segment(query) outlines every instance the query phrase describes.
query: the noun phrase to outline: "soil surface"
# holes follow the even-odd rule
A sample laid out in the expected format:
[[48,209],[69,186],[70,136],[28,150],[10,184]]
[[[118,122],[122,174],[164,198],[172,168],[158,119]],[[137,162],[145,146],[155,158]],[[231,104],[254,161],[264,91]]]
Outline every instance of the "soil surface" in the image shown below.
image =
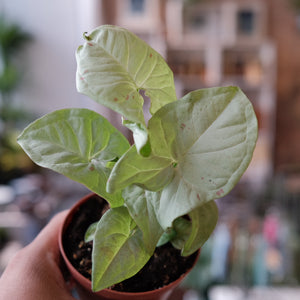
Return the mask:
[[[128,292],[141,292],[148,291],[162,287],[179,278],[187,270],[191,268],[198,253],[196,253],[188,257],[182,257],[179,250],[175,249],[170,244],[166,244],[160,247],[157,247],[155,252],[146,265],[134,276],[122,282],[111,287],[111,289]],[[93,242],[84,243],[84,235],[86,230],[90,224],[98,221],[103,214],[108,208],[107,203],[102,199],[95,195],[80,208],[76,213],[73,223],[67,229],[64,236],[64,246],[66,254],[73,265],[81,274],[91,280],[91,258]]]

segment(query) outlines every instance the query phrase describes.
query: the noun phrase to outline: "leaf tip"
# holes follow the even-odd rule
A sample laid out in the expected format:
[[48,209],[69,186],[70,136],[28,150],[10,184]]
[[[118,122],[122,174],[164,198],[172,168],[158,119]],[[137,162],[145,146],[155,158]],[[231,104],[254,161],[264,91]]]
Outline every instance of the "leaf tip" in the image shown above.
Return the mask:
[[148,139],[146,143],[142,148],[138,149],[137,149],[140,155],[142,155],[144,157],[149,157],[151,153],[151,145],[149,139]]
[[92,39],[88,34],[88,32],[84,32],[83,34],[83,38],[87,41],[91,41]]

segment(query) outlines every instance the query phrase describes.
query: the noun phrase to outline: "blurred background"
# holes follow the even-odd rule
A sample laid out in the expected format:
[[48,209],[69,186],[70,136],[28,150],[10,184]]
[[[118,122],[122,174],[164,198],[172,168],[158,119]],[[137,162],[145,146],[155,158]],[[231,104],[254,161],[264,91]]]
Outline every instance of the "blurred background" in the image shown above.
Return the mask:
[[76,66],[75,55],[76,48],[83,43],[82,34],[101,24],[116,24],[127,28],[145,40],[166,59],[174,73],[178,99],[191,90],[214,86],[239,85],[253,103],[259,122],[259,138],[252,162],[239,184],[229,195],[217,201],[220,211],[220,219],[214,234],[203,248],[200,260],[195,270],[172,299],[198,300],[241,299],[300,299],[300,239],[300,6],[300,0],[71,0],[39,1],[35,0],[0,0],[0,274],[13,254],[32,240],[53,214],[71,205],[88,192],[85,188],[61,176],[33,165],[16,143],[16,138],[21,129],[39,116],[57,109],[68,107],[87,107],[102,113],[120,129],[120,120],[111,112],[76,92],[75,79]]

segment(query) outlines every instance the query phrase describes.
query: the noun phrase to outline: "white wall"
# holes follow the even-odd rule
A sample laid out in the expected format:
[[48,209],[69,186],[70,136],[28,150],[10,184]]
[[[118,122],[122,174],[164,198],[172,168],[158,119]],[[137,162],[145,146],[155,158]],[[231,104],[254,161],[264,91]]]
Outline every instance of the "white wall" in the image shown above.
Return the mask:
[[77,93],[75,83],[75,74],[76,70],[75,51],[79,44],[83,42],[82,35],[84,31],[89,31],[95,26],[100,25],[100,20],[99,7],[96,8],[97,4],[101,4],[101,0],[53,0],[49,1],[33,0],[0,0],[0,13],[5,15],[7,19],[17,23],[25,30],[32,34],[34,40],[27,48],[24,58],[24,64],[26,71],[22,86],[18,94],[17,99],[23,106],[30,108],[38,114],[43,114],[58,109],[68,107],[85,107],[94,106],[93,101]]

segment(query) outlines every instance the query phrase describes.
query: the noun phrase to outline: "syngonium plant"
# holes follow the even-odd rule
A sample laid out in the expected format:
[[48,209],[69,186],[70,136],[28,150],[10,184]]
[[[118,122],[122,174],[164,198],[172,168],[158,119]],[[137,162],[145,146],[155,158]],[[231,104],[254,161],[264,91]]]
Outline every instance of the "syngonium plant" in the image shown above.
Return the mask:
[[[85,241],[93,241],[92,264],[92,290],[99,291],[132,276],[143,267],[153,254],[156,247],[168,241],[186,257],[202,246],[214,230],[218,217],[218,208],[213,200],[225,196],[234,187],[250,163],[257,138],[257,120],[251,103],[238,87],[219,87],[196,90],[177,100],[172,72],[163,58],[145,42],[127,30],[116,26],[104,25],[84,35],[86,41],[76,51],[77,67],[76,80],[78,91],[122,115],[123,124],[133,131],[134,144],[130,145],[126,138],[102,116],[92,110],[76,108],[58,110],[44,116],[29,125],[18,138],[19,143],[34,162],[41,166],[49,168],[83,184],[109,202],[110,208],[97,223],[92,224],[86,232]],[[150,120],[145,122],[143,93],[150,98]]]

